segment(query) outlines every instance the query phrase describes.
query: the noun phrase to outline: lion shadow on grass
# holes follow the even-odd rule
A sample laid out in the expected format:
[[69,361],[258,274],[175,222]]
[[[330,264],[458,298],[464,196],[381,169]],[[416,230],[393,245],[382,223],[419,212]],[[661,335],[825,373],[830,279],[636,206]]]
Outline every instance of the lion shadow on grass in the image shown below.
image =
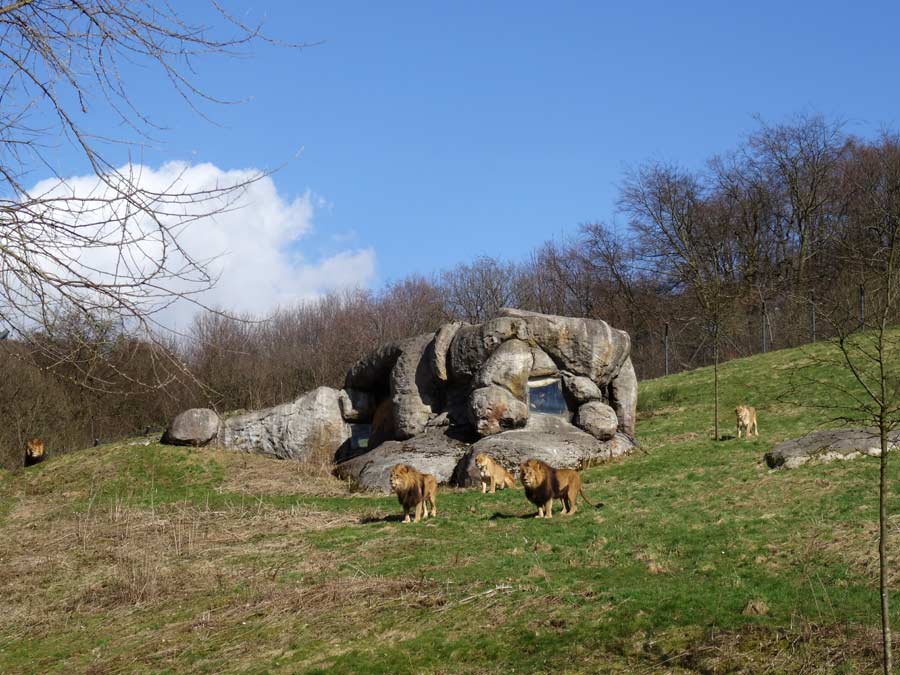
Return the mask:
[[496,512],[488,518],[489,520],[518,519],[531,519],[535,517],[537,512],[532,512],[525,514],[515,514]]
[[360,524],[385,523],[390,522],[402,522],[404,518],[403,514],[390,514],[385,516],[375,515],[362,516],[359,521]]

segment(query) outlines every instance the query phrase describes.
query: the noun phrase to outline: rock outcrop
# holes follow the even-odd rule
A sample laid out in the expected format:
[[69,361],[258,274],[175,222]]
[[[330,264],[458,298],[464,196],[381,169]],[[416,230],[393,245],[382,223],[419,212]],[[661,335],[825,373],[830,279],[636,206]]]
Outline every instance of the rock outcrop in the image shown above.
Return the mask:
[[390,491],[390,468],[398,463],[410,464],[420,471],[434,475],[440,483],[449,483],[460,460],[466,453],[470,446],[466,437],[457,438],[448,434],[446,428],[429,428],[423,434],[404,441],[386,441],[373,450],[337,465],[334,475],[351,482],[360,489],[386,492]]
[[575,419],[576,425],[599,440],[604,441],[613,438],[617,431],[619,422],[615,411],[609,406],[598,400],[593,400],[585,403],[579,407]]
[[577,406],[590,401],[601,400],[604,398],[599,386],[592,380],[588,377],[575,375],[571,373],[564,371],[561,376],[564,391],[571,403]]
[[400,345],[400,352],[390,373],[389,388],[393,410],[394,430],[397,439],[407,439],[423,432],[429,419],[439,413],[442,407],[441,389],[433,373],[432,366],[435,334],[425,334],[403,341]]
[[220,421],[218,414],[214,410],[203,408],[185,410],[174,418],[164,433],[162,442],[173,445],[205,446],[218,436]]
[[479,435],[484,436],[496,434],[502,431],[524,426],[528,417],[528,409],[526,404],[517,398],[510,392],[502,387],[493,385],[477,389],[471,394],[471,415],[473,426]]
[[480,451],[489,454],[517,477],[520,464],[530,458],[541,459],[556,467],[581,469],[628,454],[634,447],[633,440],[622,434],[616,434],[610,440],[603,442],[558,417],[540,416],[530,419],[526,428],[480,438],[462,435],[446,428],[428,428],[424,434],[405,441],[391,441],[383,443],[375,449],[338,465],[334,472],[340,477],[349,480],[360,489],[389,492],[389,468],[397,463],[407,463],[421,471],[435,475],[439,482],[461,487],[480,486],[480,478],[473,459]]
[[350,425],[344,421],[341,412],[339,390],[326,387],[320,387],[291,402],[263,410],[227,418],[222,423],[218,441],[224,447],[267,455],[284,459],[331,461],[334,456],[351,437]]
[[529,337],[562,369],[577,375],[587,376],[600,386],[606,386],[615,378],[623,364],[630,354],[630,336],[626,332],[612,328],[605,321],[542,314],[514,309],[505,308],[500,310],[501,316],[526,322]]
[[636,413],[638,394],[638,381],[630,357],[625,359],[616,376],[609,384],[608,389],[609,393],[608,398],[617,415],[619,422],[619,430],[633,437],[635,433]]
[[532,458],[538,459],[558,468],[582,469],[631,453],[635,444],[625,435],[617,435],[607,442],[600,442],[592,436],[576,428],[563,431],[540,431],[518,430],[484,438],[475,443],[463,457],[454,473],[453,484],[465,488],[480,485],[480,477],[473,458],[479,453],[484,452],[513,473],[518,480],[518,467],[526,460]]
[[[774,469],[779,468],[792,469],[806,464],[825,463],[834,461],[855,459],[864,456],[878,457],[881,453],[880,440],[878,429],[833,429],[813,432],[797,439],[788,440],[778,444],[770,451],[765,454],[764,458],[768,466]],[[889,435],[889,451],[895,451],[900,443],[900,431],[895,431]]]
[[539,457],[559,466],[582,466],[630,452],[633,443],[638,384],[630,358],[630,337],[600,320],[548,315],[506,308],[495,317],[480,324],[447,323],[435,331],[382,345],[352,365],[346,375],[343,390],[320,388],[286,404],[216,422],[218,442],[224,446],[288,459],[330,459],[338,464],[336,471],[367,488],[384,489],[387,472],[392,464],[405,461],[440,478],[467,485],[468,445],[498,454],[498,460],[512,467],[528,457]]

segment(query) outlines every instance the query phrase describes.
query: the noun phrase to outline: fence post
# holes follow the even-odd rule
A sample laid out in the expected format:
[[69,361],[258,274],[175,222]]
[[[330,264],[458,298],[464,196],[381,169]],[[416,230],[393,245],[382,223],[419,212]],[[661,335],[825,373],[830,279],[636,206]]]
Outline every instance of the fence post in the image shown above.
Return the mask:
[[865,325],[865,289],[863,285],[859,285],[859,302],[860,324],[861,327]]
[[762,306],[762,318],[761,322],[762,332],[762,353],[767,353],[767,310],[765,301],[763,301]]
[[669,324],[667,321],[665,324],[664,337],[665,375],[668,376],[669,372]]
[[810,313],[811,335],[811,341],[816,342],[816,308],[815,295],[814,291],[810,291]]

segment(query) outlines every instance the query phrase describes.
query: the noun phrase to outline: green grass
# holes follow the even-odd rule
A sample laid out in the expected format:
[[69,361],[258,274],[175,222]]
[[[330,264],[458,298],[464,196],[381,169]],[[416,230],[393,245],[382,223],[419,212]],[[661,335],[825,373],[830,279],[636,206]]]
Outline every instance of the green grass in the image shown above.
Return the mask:
[[[288,463],[225,452],[148,445],[108,446],[60,457],[23,472],[0,474],[0,537],[11,544],[0,566],[0,672],[490,673],[681,672],[875,672],[879,657],[876,533],[878,462],[869,459],[776,472],[768,471],[761,458],[774,443],[828,423],[822,408],[800,408],[795,399],[830,405],[837,395],[832,387],[797,386],[804,378],[835,381],[842,371],[814,360],[828,354],[825,344],[778,352],[723,364],[721,369],[722,433],[733,433],[733,406],[747,402],[759,410],[760,439],[712,441],[711,368],[641,383],[638,432],[644,452],[584,472],[586,493],[606,504],[600,511],[585,507],[573,517],[536,520],[520,489],[485,495],[475,491],[441,490],[436,519],[408,526],[395,521],[400,509],[393,498],[349,493],[338,481],[306,477]],[[892,461],[892,504],[896,504],[898,472]],[[768,609],[756,614],[745,612],[751,601]]]

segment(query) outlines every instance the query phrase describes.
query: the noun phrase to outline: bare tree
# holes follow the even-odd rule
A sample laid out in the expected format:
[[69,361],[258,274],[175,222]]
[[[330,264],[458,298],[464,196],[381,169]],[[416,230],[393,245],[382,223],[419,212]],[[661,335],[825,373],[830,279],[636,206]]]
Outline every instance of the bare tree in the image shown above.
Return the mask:
[[805,287],[808,281],[808,267],[829,227],[830,203],[835,194],[834,183],[848,146],[842,123],[827,121],[822,115],[799,115],[785,124],[770,125],[759,119],[760,129],[749,137],[742,151],[745,166],[759,177],[764,175],[773,206],[771,225],[780,249],[780,257],[792,261],[794,270],[793,284],[797,287]]
[[693,293],[703,313],[703,320],[708,323],[713,348],[714,368],[714,435],[719,440],[719,365],[723,326],[726,318],[729,285],[734,273],[733,243],[729,233],[730,220],[727,210],[712,195],[701,177],[668,165],[656,163],[647,165],[630,175],[623,184],[619,205],[631,217],[631,226],[638,236],[641,255],[658,276],[668,280],[671,288]]
[[480,257],[470,264],[461,264],[441,274],[440,284],[445,295],[446,306],[451,316],[473,323],[484,321],[493,317],[499,308],[515,303],[515,266],[490,257]]
[[[879,534],[878,539],[880,603],[883,647],[883,673],[892,673],[892,636],[889,609],[887,533],[888,451],[897,440],[897,432],[900,427],[900,336],[895,325],[900,315],[900,137],[884,135],[879,143],[854,148],[854,162],[845,166],[844,184],[851,192],[847,197],[849,221],[829,242],[829,254],[840,273],[835,279],[838,290],[817,300],[819,316],[829,324],[834,336],[831,340],[836,349],[827,353],[807,352],[810,366],[795,373],[795,389],[812,385],[829,388],[835,394],[826,401],[813,405],[828,412],[833,422],[867,429],[879,439]],[[865,288],[865,306],[858,304],[858,287]],[[827,379],[806,372],[815,372],[823,366],[827,368]]]
[[373,341],[381,343],[437,330],[446,318],[445,300],[438,286],[422,276],[412,275],[401,280],[387,284],[377,298],[373,299],[373,318],[379,329],[379,334]]
[[[837,343],[846,369],[852,376],[852,405],[845,413],[845,420],[852,423],[862,423],[877,427],[880,443],[879,513],[879,562],[884,674],[892,672],[892,639],[889,610],[887,535],[887,473],[889,440],[900,424],[900,336],[888,327],[900,317],[900,137],[885,135],[879,145],[863,150],[859,161],[852,166],[852,183],[856,188],[854,218],[865,234],[865,246],[856,238],[847,237],[841,251],[848,267],[858,272],[866,290],[866,301],[857,330],[849,331],[845,327],[856,324],[852,319],[835,322],[838,333]],[[854,314],[845,310],[840,317]]]
[[[47,354],[51,362],[80,363],[71,353],[56,348],[66,342],[29,340],[35,328],[51,333],[61,316],[76,312],[86,320],[108,322],[117,334],[155,334],[154,315],[178,298],[192,299],[215,283],[205,260],[197,259],[181,245],[180,234],[196,220],[235,206],[247,185],[261,176],[255,175],[234,183],[193,189],[178,176],[159,186],[145,181],[145,169],[131,158],[162,129],[143,112],[135,96],[140,84],[155,76],[168,83],[172,92],[201,116],[206,103],[229,103],[204,90],[195,77],[197,61],[240,54],[245,47],[266,39],[257,27],[237,21],[213,0],[209,5],[217,19],[213,26],[191,24],[165,0],[8,0],[0,8],[0,195],[0,322]],[[71,147],[91,177],[77,185],[64,178],[71,168],[61,164],[58,142]],[[100,114],[118,119],[121,136],[109,137],[99,127]],[[105,387],[82,374],[83,385]],[[140,67],[138,83],[128,76]],[[49,176],[32,186],[35,176]],[[102,358],[102,349],[95,349],[94,357]],[[87,342],[78,349],[95,347]]]

